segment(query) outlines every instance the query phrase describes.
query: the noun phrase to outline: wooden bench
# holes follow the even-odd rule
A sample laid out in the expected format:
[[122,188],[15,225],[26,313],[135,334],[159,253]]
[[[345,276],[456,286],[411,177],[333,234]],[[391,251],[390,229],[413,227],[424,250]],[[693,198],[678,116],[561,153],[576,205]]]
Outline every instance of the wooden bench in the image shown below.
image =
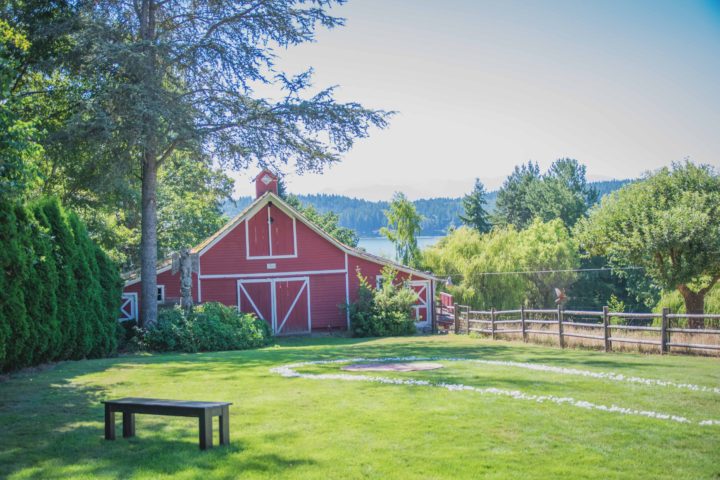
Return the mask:
[[145,398],[124,398],[105,402],[105,440],[115,440],[115,412],[122,412],[123,437],[133,437],[135,433],[135,414],[163,415],[174,416],[195,417],[199,419],[199,447],[203,450],[213,447],[212,416],[219,416],[219,440],[221,445],[229,445],[229,407],[231,403],[221,402],[181,401]]

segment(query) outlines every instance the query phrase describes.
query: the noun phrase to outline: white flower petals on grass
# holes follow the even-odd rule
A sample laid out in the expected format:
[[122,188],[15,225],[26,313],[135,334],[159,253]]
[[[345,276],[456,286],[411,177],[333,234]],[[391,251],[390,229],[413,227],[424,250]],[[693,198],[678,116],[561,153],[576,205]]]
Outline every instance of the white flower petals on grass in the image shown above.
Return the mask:
[[625,375],[603,372],[597,372],[538,364],[504,361],[485,360],[462,358],[423,357],[387,357],[383,358],[352,358],[329,360],[319,360],[302,362],[275,367],[270,370],[284,377],[317,380],[357,381],[397,385],[423,386],[441,388],[451,391],[470,391],[485,395],[493,395],[540,403],[552,403],[560,405],[568,405],[584,409],[639,416],[682,423],[695,423],[702,426],[720,426],[720,420],[703,420],[694,422],[685,417],[646,410],[641,410],[613,405],[608,406],[568,397],[560,397],[552,395],[540,395],[530,394],[519,391],[492,387],[484,388],[461,384],[438,383],[425,380],[339,373],[321,374],[299,373],[297,369],[308,366],[334,364],[368,362],[429,361],[469,362],[489,365],[521,368],[567,375],[574,375],[614,381],[636,383],[653,386],[671,387],[701,392],[720,393],[720,389],[689,384],[681,384],[669,381],[623,376]]

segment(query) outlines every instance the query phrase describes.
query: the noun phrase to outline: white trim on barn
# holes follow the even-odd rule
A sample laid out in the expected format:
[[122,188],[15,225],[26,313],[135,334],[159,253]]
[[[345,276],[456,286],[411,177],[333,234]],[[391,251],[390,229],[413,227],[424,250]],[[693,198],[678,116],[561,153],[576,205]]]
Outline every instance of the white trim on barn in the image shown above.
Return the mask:
[[348,258],[348,254],[346,253],[344,254],[345,266],[345,291],[346,307],[345,305],[347,327],[349,331],[350,328],[350,311],[349,307],[350,303],[349,284],[349,277]]
[[267,272],[247,274],[222,274],[218,275],[210,274],[201,276],[204,279],[221,279],[244,278],[263,278],[270,277],[314,275],[335,274],[341,274],[347,271],[344,269],[337,269],[333,270],[320,270],[306,271],[284,272]]
[[[429,306],[430,300],[431,289],[429,280],[418,280],[414,281],[410,281],[410,286],[418,286],[422,287],[420,291],[416,292],[419,300],[421,304],[413,306],[415,313],[416,322],[429,322],[431,319],[430,315],[431,315]],[[420,319],[420,310],[426,309],[425,321]],[[425,294],[423,300],[423,290]]]
[[128,292],[122,294],[122,300],[120,308],[120,312],[121,316],[118,320],[121,322],[134,320],[138,320],[138,294],[135,292]]

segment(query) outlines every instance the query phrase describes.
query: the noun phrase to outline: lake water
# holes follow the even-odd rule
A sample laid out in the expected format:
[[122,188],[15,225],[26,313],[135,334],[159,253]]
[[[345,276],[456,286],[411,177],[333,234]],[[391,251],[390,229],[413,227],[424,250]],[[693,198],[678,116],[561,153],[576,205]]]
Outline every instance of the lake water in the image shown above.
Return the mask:
[[[395,259],[395,250],[393,244],[385,237],[360,237],[358,247],[363,248],[368,252],[372,254],[382,256],[391,259]],[[419,248],[422,249],[435,244],[443,237],[441,236],[419,236],[417,240]]]

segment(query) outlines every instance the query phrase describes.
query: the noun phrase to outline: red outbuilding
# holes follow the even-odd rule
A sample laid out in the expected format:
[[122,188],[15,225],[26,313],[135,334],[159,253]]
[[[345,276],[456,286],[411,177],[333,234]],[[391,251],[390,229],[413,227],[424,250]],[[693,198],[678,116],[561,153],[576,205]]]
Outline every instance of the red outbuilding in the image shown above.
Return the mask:
[[[316,226],[278,196],[278,177],[265,169],[256,178],[256,200],[217,232],[192,250],[199,255],[198,274],[193,274],[192,299],[197,303],[213,301],[236,307],[243,312],[252,313],[267,321],[276,335],[305,333],[349,328],[349,315],[342,306],[355,300],[359,285],[358,272],[375,284],[379,279],[383,268],[390,264],[398,273],[398,280],[407,281],[420,297],[413,309],[419,328],[428,327],[432,322],[435,279],[431,274],[407,267],[343,244]],[[173,274],[169,262],[158,270],[158,302],[171,304],[180,298],[180,273]],[[128,279],[124,289],[120,320],[137,319],[141,278]]]

